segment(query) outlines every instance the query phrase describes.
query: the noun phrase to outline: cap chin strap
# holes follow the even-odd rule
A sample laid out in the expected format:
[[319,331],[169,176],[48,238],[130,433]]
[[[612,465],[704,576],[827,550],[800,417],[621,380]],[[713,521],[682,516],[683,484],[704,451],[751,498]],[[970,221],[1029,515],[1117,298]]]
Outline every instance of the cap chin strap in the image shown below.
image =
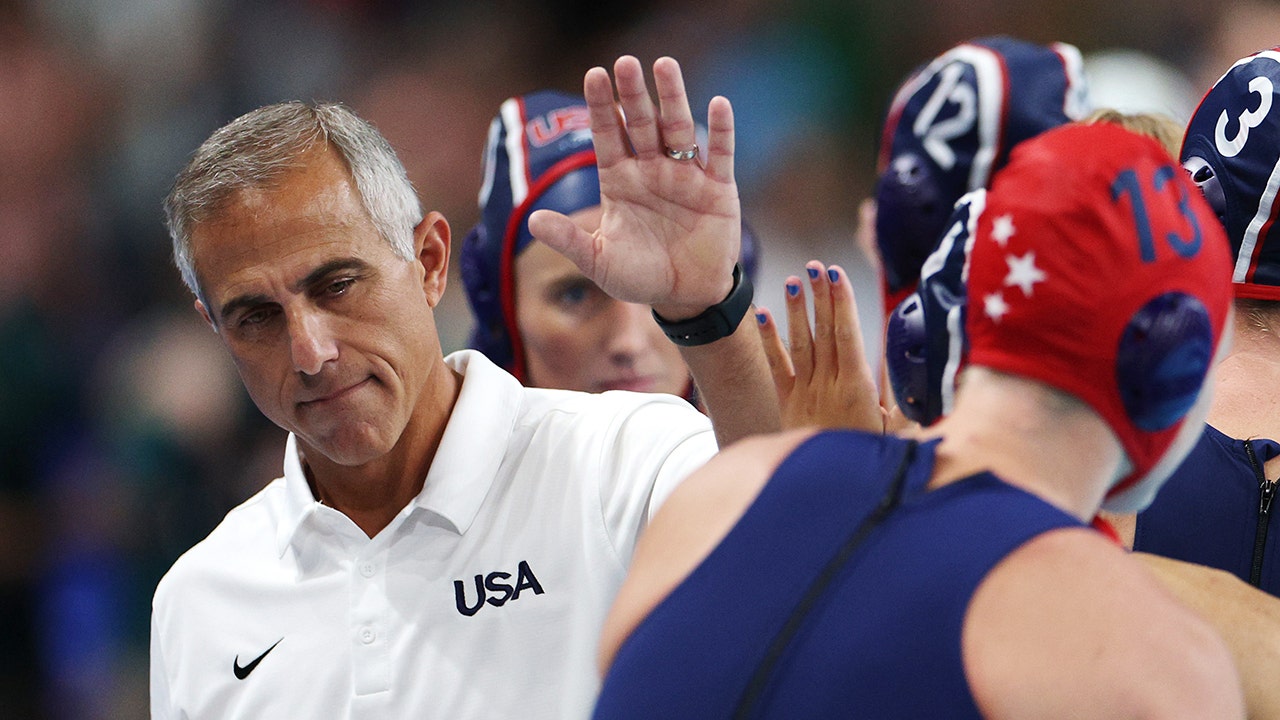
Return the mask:
[[1137,510],[1124,509],[1119,505],[1128,505],[1129,493],[1143,485],[1146,479],[1141,480],[1126,490],[1114,495],[1110,495],[1110,489],[1115,487],[1130,476],[1133,472],[1133,465],[1127,453],[1122,453],[1121,460],[1107,484],[1109,494],[1103,501],[1101,509],[1109,512],[1122,513],[1136,512]]
[[[1147,508],[1154,500],[1159,490],[1198,441],[1203,431],[1204,422],[1212,401],[1212,373],[1207,380],[1195,403],[1182,422],[1173,441],[1157,463],[1138,480],[1123,490],[1107,496],[1101,506],[1102,510],[1115,513],[1137,513]],[[1132,474],[1133,466],[1126,453],[1109,486],[1113,488]]]

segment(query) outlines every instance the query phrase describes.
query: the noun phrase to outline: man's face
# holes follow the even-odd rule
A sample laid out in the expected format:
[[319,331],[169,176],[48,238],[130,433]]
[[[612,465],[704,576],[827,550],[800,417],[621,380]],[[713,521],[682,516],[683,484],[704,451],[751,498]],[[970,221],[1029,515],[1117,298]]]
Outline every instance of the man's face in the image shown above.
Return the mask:
[[[286,177],[277,189],[241,191],[225,211],[194,229],[191,242],[194,264],[208,307],[196,304],[223,339],[255,404],[274,423],[296,434],[304,444],[340,465],[357,466],[378,458],[395,446],[414,414],[429,374],[443,367],[431,312],[443,289],[443,271],[429,265],[447,266],[448,226],[435,213],[414,232],[418,257],[412,262],[398,257],[373,226],[340,159],[329,149],[309,152],[304,166]],[[444,247],[434,251],[442,227]]]

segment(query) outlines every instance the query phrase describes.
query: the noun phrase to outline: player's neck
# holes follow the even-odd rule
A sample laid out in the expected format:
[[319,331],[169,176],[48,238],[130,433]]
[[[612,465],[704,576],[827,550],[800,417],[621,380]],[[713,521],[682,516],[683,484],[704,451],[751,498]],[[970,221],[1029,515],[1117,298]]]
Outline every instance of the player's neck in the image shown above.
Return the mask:
[[1087,523],[1095,515],[1110,482],[1119,468],[1123,456],[1118,441],[1103,420],[1082,404],[1072,408],[1061,407],[1061,397],[1040,383],[1004,375],[970,373],[958,398],[955,411],[927,433],[941,436],[932,485],[938,487],[988,470],[1004,481],[1032,493]]
[[1208,423],[1232,438],[1268,438],[1280,440],[1280,396],[1273,391],[1280,382],[1280,337],[1268,327],[1259,327],[1245,313],[1236,313],[1232,348],[1228,355],[1217,367],[1213,403],[1208,419]]

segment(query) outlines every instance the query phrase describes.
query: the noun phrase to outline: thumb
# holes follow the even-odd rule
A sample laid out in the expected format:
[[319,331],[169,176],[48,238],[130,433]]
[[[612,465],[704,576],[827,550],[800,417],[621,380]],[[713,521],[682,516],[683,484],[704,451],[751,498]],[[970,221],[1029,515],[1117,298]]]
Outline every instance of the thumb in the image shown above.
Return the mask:
[[594,277],[594,269],[597,257],[595,236],[585,231],[567,216],[561,213],[540,208],[531,214],[528,221],[529,230],[535,239],[545,244],[569,259],[588,277]]

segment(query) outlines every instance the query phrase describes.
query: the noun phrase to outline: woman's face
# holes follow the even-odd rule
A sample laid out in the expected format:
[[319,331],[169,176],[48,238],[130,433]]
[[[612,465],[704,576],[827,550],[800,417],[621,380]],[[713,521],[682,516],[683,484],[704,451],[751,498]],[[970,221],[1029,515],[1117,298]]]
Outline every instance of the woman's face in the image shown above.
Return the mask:
[[[540,242],[533,241],[518,255],[514,263],[516,322],[524,344],[530,386],[597,392],[615,389],[685,395],[690,376],[677,347],[665,338],[646,305],[621,302],[606,295],[569,260]],[[593,233],[599,226],[601,210],[598,206],[577,211],[569,216],[583,229]]]

